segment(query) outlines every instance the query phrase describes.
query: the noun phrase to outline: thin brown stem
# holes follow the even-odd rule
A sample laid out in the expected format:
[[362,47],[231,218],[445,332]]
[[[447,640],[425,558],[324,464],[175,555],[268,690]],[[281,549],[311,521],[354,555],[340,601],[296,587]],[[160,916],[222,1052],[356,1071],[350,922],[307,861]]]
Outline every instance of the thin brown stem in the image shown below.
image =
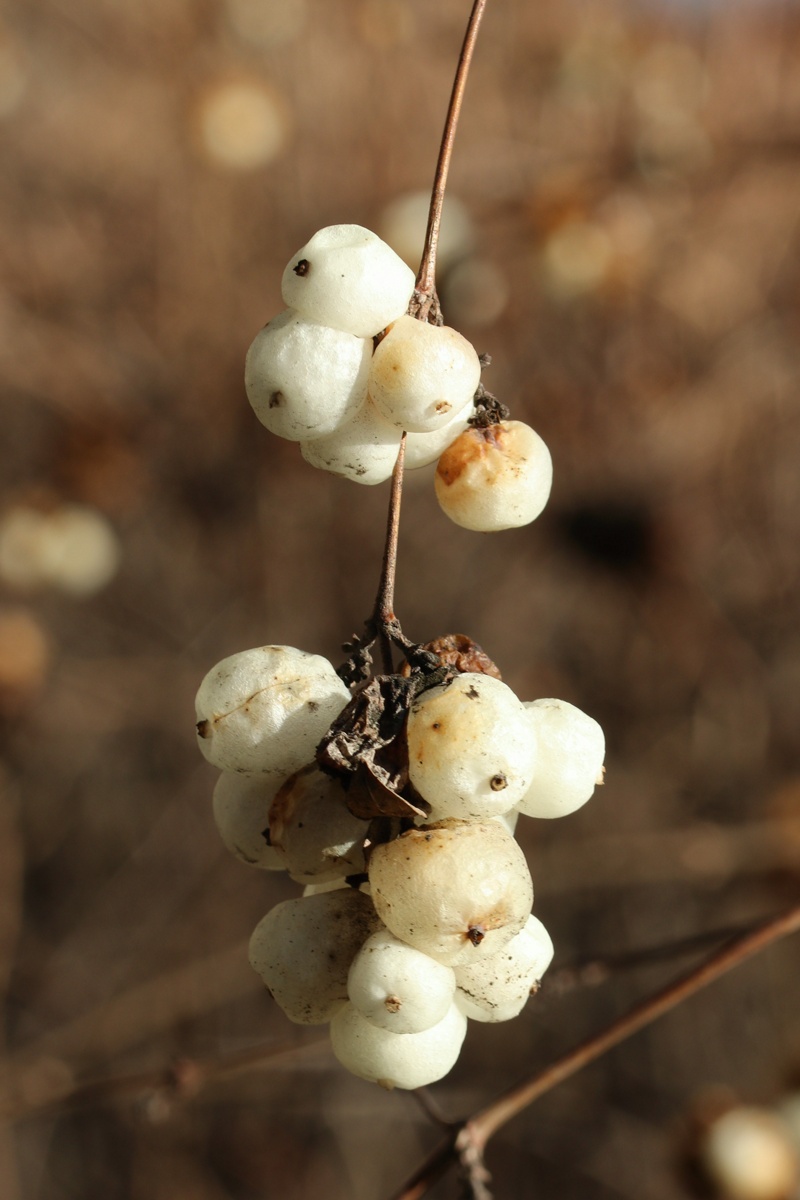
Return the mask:
[[435,298],[435,275],[437,250],[443,203],[455,136],[468,75],[481,21],[487,0],[474,0],[457,67],[441,141],[432,191],[425,242],[416,285],[414,313],[421,319],[426,319]]
[[392,641],[389,635],[389,627],[396,623],[394,604],[398,539],[404,470],[406,435],[405,431],[402,436],[395,465],[393,469],[386,535],[379,586],[374,607],[373,620],[381,648],[383,669],[386,674],[393,673],[393,660]]
[[455,1162],[464,1160],[465,1155],[482,1155],[487,1143],[496,1132],[540,1097],[729,971],[780,939],[800,930],[800,904],[778,917],[770,920],[718,951],[678,980],[643,1001],[600,1033],[570,1051],[557,1061],[506,1092],[494,1101],[465,1120],[435,1149],[426,1161],[394,1196],[392,1200],[419,1200]]

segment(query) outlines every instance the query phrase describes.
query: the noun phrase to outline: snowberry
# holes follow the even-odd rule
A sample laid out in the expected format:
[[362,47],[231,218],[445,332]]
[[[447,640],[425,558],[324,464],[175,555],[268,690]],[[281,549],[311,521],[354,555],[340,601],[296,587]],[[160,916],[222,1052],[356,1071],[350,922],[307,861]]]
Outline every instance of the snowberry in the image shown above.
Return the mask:
[[514,808],[527,792],[533,778],[537,755],[536,742],[526,709],[507,685],[485,674],[467,673],[458,676],[449,684],[424,691],[411,708],[408,720],[409,775],[414,787],[431,806],[431,822],[452,818],[484,820]]
[[347,1003],[347,978],[352,961],[364,941],[380,926],[369,897],[349,888],[329,891],[282,902],[268,912],[252,934],[249,951],[250,963],[263,980],[276,1001],[291,1020],[301,1024],[324,1024]]
[[365,868],[363,843],[369,823],[352,815],[347,808],[341,783],[322,772],[316,765],[309,765],[295,773],[280,787],[273,801],[269,815],[270,842],[285,856],[285,864],[292,878],[301,883],[321,882],[363,872]]
[[368,869],[373,903],[382,921],[395,936],[448,966],[455,966],[498,951],[522,928],[530,912],[533,895],[532,884],[524,854],[514,839],[497,823],[445,822],[438,826],[409,830],[394,840],[376,847],[370,857]]
[[423,1032],[400,1034],[390,1032],[371,1023],[351,1004],[347,1004],[331,1021],[331,1038],[334,1054],[345,1067],[357,1076],[389,1088],[397,1087],[411,1089],[425,1086],[440,1079],[452,1069],[458,1057],[467,1028],[467,1019],[453,1003],[442,1021]]
[[282,295],[285,304],[317,322],[362,338],[373,337],[406,311],[415,285],[414,273],[391,248],[372,232],[358,225],[336,225],[321,229],[293,257],[285,269],[282,280]]
[[[430,193],[426,191],[415,191],[398,196],[385,207],[381,215],[379,225],[381,235],[411,267],[420,261],[420,249],[424,242],[430,207]],[[437,270],[444,272],[470,252],[475,241],[475,233],[468,209],[449,191],[444,200],[437,249]]]
[[284,778],[312,759],[317,743],[351,698],[349,692],[327,659],[286,646],[265,646],[231,655],[212,668],[201,683],[196,699],[198,745],[206,758],[222,770],[267,774]]
[[385,417],[402,429],[418,432],[430,432],[444,425],[472,399],[479,383],[481,370],[477,353],[468,341],[450,327],[431,325],[408,316],[401,316],[390,328],[375,350],[370,372],[369,387],[370,395]]
[[372,350],[372,342],[317,323],[289,308],[268,323],[256,336],[248,351],[245,368],[245,386],[249,400],[259,420],[273,433],[289,440],[298,441],[330,434],[353,417],[365,401]]
[[352,963],[348,980],[348,996],[359,1012],[373,1024],[397,1034],[417,1033],[430,1028],[444,1018],[453,1000],[455,985],[454,971],[401,941],[385,930],[380,930],[367,940]]
[[281,779],[262,775],[247,776],[232,772],[222,772],[213,793],[213,815],[222,840],[229,851],[245,863],[265,869],[286,869],[286,859],[281,850],[270,845],[268,838],[269,811]]
[[329,471],[366,485],[380,484],[390,477],[396,461],[402,432],[387,421],[369,400],[353,419],[330,435],[301,443],[301,451],[304,459],[312,466]]
[[777,1116],[766,1110],[743,1106],[729,1111],[715,1121],[706,1134],[702,1150],[703,1162],[713,1181],[729,1200],[781,1200],[793,1193],[800,1177],[800,1163],[785,1125]]
[[471,398],[464,408],[449,419],[445,425],[431,432],[408,432],[406,440],[405,459],[405,470],[414,470],[434,463],[459,434],[468,428],[468,421],[475,411]]
[[539,750],[535,772],[530,786],[518,806],[520,812],[531,817],[550,818],[566,815],[580,808],[592,795],[596,785],[602,781],[605,741],[602,729],[596,721],[568,702],[555,699],[541,699],[525,705]]
[[546,445],[536,432],[522,422],[510,421],[492,425],[485,429],[472,428],[461,434],[441,456],[435,478],[436,495],[442,509],[456,524],[472,530],[488,532],[522,526],[534,520],[542,511],[550,494],[552,479],[552,461]]
[[455,968],[457,991],[456,1002],[467,1017],[484,1022],[499,1022],[511,1019],[519,1015],[533,990],[552,960],[554,950],[552,942],[545,928],[537,918],[531,914],[522,930],[495,955]]

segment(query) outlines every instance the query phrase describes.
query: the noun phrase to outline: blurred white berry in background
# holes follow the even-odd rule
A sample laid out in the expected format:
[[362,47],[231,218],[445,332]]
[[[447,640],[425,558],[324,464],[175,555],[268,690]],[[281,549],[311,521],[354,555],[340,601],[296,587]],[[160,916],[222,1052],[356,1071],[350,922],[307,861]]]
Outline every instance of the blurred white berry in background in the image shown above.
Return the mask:
[[103,515],[93,509],[77,505],[64,505],[48,512],[19,505],[6,512],[0,521],[0,579],[9,585],[23,589],[50,586],[77,597],[90,596],[107,585],[117,572],[120,559],[119,543],[113,528]]
[[232,80],[215,84],[206,90],[198,105],[196,116],[201,147],[207,158],[215,165],[234,170],[250,170],[271,163],[282,151],[288,136],[288,114],[285,104],[275,91],[260,80],[255,78]]
[[454,323],[480,327],[492,324],[501,316],[508,303],[510,292],[507,276],[495,262],[479,257],[469,257],[455,265],[443,281],[441,292],[442,305]]
[[[416,191],[398,196],[383,209],[378,221],[378,233],[411,268],[417,269],[426,232],[430,202],[430,192]],[[437,251],[437,268],[445,272],[456,262],[469,254],[475,243],[473,222],[464,204],[449,192],[444,200]]]
[[702,1162],[708,1174],[726,1200],[789,1200],[800,1179],[800,1163],[785,1123],[772,1112],[754,1107],[743,1106],[732,1109],[715,1120],[706,1132],[701,1147]]
[[0,610],[0,710],[13,710],[18,704],[31,698],[38,693],[46,679],[51,659],[50,641],[45,631],[32,614],[20,608]]
[[308,0],[224,0],[231,27],[242,40],[262,49],[269,49],[288,45],[303,33],[308,19]]

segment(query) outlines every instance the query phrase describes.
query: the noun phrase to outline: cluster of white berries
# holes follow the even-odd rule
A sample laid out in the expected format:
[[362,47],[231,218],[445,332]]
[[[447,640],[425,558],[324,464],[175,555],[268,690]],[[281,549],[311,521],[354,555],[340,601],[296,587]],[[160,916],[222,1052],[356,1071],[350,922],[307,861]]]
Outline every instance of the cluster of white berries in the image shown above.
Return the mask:
[[452,671],[447,681],[412,692],[398,746],[406,765],[404,790],[421,810],[415,819],[364,816],[363,804],[353,804],[354,782],[322,770],[314,756],[319,742],[352,700],[349,690],[326,659],[290,647],[266,646],[233,655],[210,670],[197,694],[197,731],[201,751],[222,772],[214,793],[214,816],[226,847],[246,862],[265,869],[284,869],[306,889],[303,896],[276,905],[258,925],[251,939],[250,961],[290,1020],[307,1024],[330,1023],[333,1052],[355,1075],[390,1087],[417,1088],[445,1076],[457,1059],[469,1019],[498,1022],[517,1016],[552,959],[553,945],[541,922],[531,914],[533,888],[525,856],[512,835],[517,814],[550,818],[574,811],[588,800],[601,777],[605,743],[599,724],[570,704],[550,699],[523,704],[503,682],[489,674]]
[[452,328],[420,321],[407,313],[416,286],[413,272],[380,237],[358,225],[336,225],[319,230],[288,264],[282,278],[282,297],[288,308],[260,330],[247,353],[245,387],[256,415],[271,432],[298,443],[308,463],[363,484],[378,484],[391,476],[403,431],[407,432],[405,466],[411,470],[439,460],[435,492],[446,514],[463,527],[486,532],[526,524],[540,514],[549,496],[553,467],[545,442],[528,426],[516,421],[495,422],[481,428],[470,424],[480,386],[481,362],[473,346]]

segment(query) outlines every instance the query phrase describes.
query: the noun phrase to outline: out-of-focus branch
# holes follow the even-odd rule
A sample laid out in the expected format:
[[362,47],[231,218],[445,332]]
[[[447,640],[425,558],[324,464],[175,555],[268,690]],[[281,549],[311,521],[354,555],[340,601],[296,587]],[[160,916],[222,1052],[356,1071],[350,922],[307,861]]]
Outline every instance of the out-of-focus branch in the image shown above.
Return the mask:
[[145,1104],[145,1111],[155,1120],[165,1120],[173,1107],[194,1097],[207,1085],[250,1071],[293,1067],[304,1060],[330,1054],[330,1043],[327,1037],[300,1045],[280,1045],[260,1043],[252,1047],[207,1059],[182,1058],[165,1067],[149,1071],[73,1083],[66,1081],[60,1091],[5,1099],[0,1106],[0,1119],[11,1121],[30,1116],[35,1112],[95,1105],[121,1098],[142,1098]]

